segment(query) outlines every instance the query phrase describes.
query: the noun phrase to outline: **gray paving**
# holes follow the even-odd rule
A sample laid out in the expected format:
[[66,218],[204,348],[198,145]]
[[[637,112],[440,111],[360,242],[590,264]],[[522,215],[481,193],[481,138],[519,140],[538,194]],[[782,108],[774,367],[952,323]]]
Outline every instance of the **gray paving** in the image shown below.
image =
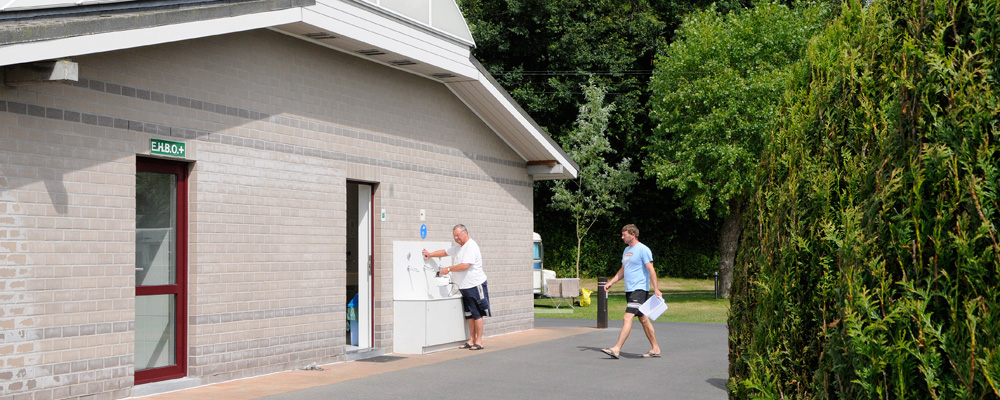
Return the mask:
[[[614,344],[621,329],[622,321],[611,321],[609,328],[551,341],[527,345],[349,381],[335,384],[267,397],[266,400],[321,400],[347,398],[354,399],[401,399],[424,400],[473,399],[575,399],[617,396],[622,399],[657,398],[669,399],[720,400],[727,398],[726,383],[728,371],[727,329],[725,324],[653,322],[663,353],[662,358],[644,359],[640,358],[650,347],[637,321],[619,359],[615,360],[601,353],[600,349]],[[595,327],[595,321],[587,320],[536,319],[536,327],[577,326]]]

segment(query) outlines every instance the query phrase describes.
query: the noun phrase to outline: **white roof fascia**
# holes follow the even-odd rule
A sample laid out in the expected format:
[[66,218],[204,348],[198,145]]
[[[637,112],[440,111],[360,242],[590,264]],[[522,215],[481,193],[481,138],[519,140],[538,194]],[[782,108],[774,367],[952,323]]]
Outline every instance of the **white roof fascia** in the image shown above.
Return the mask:
[[[528,158],[518,150],[518,146],[510,142],[505,133],[512,129],[520,131],[528,136],[555,161],[564,168],[563,173],[575,178],[579,172],[575,164],[565,156],[555,143],[530,120],[521,111],[508,97],[505,91],[490,79],[485,72],[481,72],[477,81],[471,82],[464,82],[446,83],[450,90],[459,98],[502,138],[506,144],[517,152],[523,159],[528,160]],[[500,129],[489,122],[490,118],[486,118],[483,113],[488,111],[481,109],[487,105],[476,104],[453,86],[466,86],[471,84],[476,91],[486,94],[485,98],[492,104],[488,104],[502,111],[507,116],[502,122],[510,129]]]
[[561,150],[556,148],[553,142],[550,141],[545,133],[536,128],[536,124],[520,112],[520,108],[510,101],[503,90],[494,85],[492,81],[484,74],[480,74],[480,78],[478,84],[482,85],[493,97],[504,110],[509,115],[517,122],[519,128],[526,130],[537,143],[547,152],[551,155],[553,160],[564,167],[567,173],[575,177],[578,175],[578,171],[575,167],[574,163],[564,156]]
[[304,8],[302,22],[330,32],[335,35],[339,35],[366,43],[376,48],[405,56],[416,62],[435,66],[449,71],[456,75],[471,79],[477,79],[479,72],[469,61],[471,51],[470,47],[425,31],[385,14],[342,1],[320,0],[315,5]]
[[72,37],[36,42],[29,42],[0,46],[0,65],[8,65],[112,51],[237,32],[270,27],[274,25],[297,22],[302,19],[302,8],[297,7],[283,10],[177,24]]

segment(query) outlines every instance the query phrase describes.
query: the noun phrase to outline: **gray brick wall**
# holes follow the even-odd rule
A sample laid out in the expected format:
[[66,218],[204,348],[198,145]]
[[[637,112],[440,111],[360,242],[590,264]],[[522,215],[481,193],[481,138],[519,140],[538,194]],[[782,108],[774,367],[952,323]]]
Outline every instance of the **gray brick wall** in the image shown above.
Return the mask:
[[[392,350],[392,242],[419,240],[419,225],[428,225],[428,241],[450,241],[451,226],[463,222],[482,247],[495,316],[485,321],[488,336],[532,328],[530,249],[532,226],[532,184],[521,159],[442,84],[263,30],[77,58],[81,79],[77,84],[0,88],[0,384],[4,400],[17,398],[52,399],[85,396],[113,399],[131,396],[134,351],[135,157],[148,153],[150,137],[186,142],[193,165],[189,191],[189,374],[212,383],[345,359],[346,182],[361,181],[375,183],[375,211],[387,210],[387,221],[375,220],[375,346]],[[418,219],[420,209],[426,210],[426,222]]]

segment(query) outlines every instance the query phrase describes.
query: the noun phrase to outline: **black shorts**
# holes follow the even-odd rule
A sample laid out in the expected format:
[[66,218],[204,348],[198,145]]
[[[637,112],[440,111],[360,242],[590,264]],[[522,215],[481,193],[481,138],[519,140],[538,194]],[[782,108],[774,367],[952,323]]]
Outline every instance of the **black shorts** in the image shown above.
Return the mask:
[[633,314],[638,317],[644,315],[639,311],[639,307],[648,299],[649,292],[645,290],[635,290],[637,291],[627,292],[626,294],[627,304],[625,312]]
[[478,286],[466,289],[460,289],[461,293],[465,319],[470,319],[477,320],[490,315],[490,308],[488,291],[486,281]]

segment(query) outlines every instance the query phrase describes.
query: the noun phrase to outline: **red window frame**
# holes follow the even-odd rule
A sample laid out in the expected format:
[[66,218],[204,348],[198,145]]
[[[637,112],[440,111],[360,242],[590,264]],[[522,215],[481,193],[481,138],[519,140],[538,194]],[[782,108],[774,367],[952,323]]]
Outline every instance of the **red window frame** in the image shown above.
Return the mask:
[[188,238],[188,163],[148,158],[137,158],[136,165],[137,172],[149,172],[171,174],[177,176],[176,199],[177,212],[176,249],[175,283],[171,285],[143,286],[135,286],[135,296],[160,295],[175,295],[175,365],[135,371],[134,385],[185,377],[187,373],[187,294]]

